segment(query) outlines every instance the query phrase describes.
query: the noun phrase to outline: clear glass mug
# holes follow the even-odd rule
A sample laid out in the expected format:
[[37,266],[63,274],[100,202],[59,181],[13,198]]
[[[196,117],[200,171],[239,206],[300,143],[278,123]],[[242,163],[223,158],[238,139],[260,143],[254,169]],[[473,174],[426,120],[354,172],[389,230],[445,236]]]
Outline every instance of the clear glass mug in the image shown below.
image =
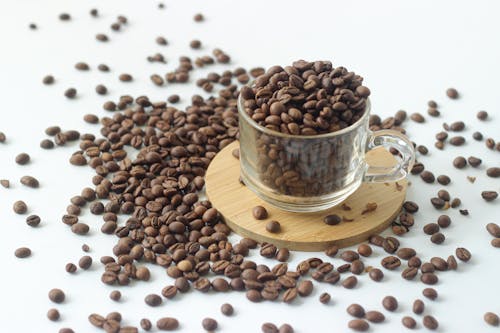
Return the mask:
[[[238,100],[240,153],[240,169],[241,177],[245,185],[265,201],[283,210],[298,212],[311,212],[326,209],[337,205],[344,200],[358,188],[362,182],[391,182],[405,178],[415,161],[415,151],[413,145],[404,134],[394,130],[382,130],[373,132],[369,130],[370,100],[366,101],[364,113],[354,124],[339,131],[318,135],[304,136],[286,134],[268,129],[255,122],[245,111],[244,101],[241,95]],[[394,167],[385,167],[368,165],[365,160],[365,152],[378,147],[393,148],[399,150],[400,156],[395,156],[398,162]]]

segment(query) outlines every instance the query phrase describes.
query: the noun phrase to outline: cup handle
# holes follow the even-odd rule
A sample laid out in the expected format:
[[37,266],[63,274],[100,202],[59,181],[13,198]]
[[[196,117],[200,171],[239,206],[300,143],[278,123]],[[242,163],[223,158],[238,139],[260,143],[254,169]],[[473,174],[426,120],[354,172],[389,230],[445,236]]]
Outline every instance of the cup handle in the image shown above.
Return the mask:
[[400,152],[400,156],[395,156],[398,161],[396,165],[388,167],[384,166],[368,165],[364,177],[364,182],[393,182],[405,178],[413,166],[415,159],[415,150],[411,141],[403,134],[394,130],[380,130],[375,132],[371,132],[368,139],[366,149],[368,151],[379,147],[383,147],[387,149],[394,148]]

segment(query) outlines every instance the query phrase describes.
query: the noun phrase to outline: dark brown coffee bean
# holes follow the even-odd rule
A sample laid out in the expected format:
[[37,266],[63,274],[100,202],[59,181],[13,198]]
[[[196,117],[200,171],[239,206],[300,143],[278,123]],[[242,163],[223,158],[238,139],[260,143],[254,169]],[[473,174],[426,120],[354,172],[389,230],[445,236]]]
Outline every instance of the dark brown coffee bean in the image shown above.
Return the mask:
[[123,73],[119,75],[119,80],[123,82],[131,82],[133,79],[132,75],[131,75],[127,73]]
[[328,304],[330,302],[331,298],[330,294],[326,292],[322,293],[319,297],[319,301],[323,304]]
[[354,304],[349,305],[346,310],[348,314],[349,314],[354,317],[359,318],[363,318],[365,315],[365,311],[363,307],[361,305],[357,304],[354,303]]
[[109,298],[114,301],[117,302],[121,299],[121,292],[117,290],[113,290],[109,295]]
[[408,316],[404,316],[402,319],[402,324],[407,328],[411,329],[415,328],[417,323],[416,322],[412,317]]
[[234,312],[234,309],[232,305],[228,303],[223,303],[225,304],[222,304],[220,309],[223,315],[228,316],[232,316]]
[[408,260],[416,255],[416,251],[414,249],[410,248],[399,248],[397,252],[397,256],[401,258],[401,259]]
[[15,162],[20,165],[24,165],[30,162],[30,156],[26,153],[21,153],[17,155],[15,159]]
[[486,147],[490,149],[494,149],[495,145],[495,141],[491,138],[487,138],[485,142]]
[[464,262],[468,262],[471,258],[471,254],[466,248],[460,247],[456,249],[455,253],[458,259],[459,259]]
[[455,136],[449,139],[449,143],[455,146],[462,146],[465,142],[466,141],[464,137],[462,136]]
[[486,226],[487,231],[493,236],[493,237],[498,238],[500,237],[500,227],[498,224],[494,223],[488,223]]
[[445,145],[444,142],[440,141],[436,141],[434,144],[435,147],[440,150],[443,150]]
[[294,333],[294,330],[292,326],[286,323],[280,326],[279,329],[278,333]]
[[486,172],[489,177],[496,178],[500,177],[500,167],[491,167],[486,170]]
[[45,139],[40,142],[40,147],[43,149],[52,149],[54,147],[54,143],[50,140],[49,139]]
[[75,264],[71,263],[67,263],[65,266],[65,268],[66,272],[71,273],[75,273],[77,270],[77,266]]
[[383,243],[385,239],[385,238],[379,235],[371,235],[369,239],[370,244],[372,244],[376,246],[382,247]]
[[485,322],[489,325],[492,326],[499,326],[500,322],[500,319],[498,315],[494,313],[490,312],[486,312],[483,317]]
[[31,254],[31,250],[27,247],[21,247],[17,249],[16,249],[14,253],[17,258],[26,258],[30,256]]
[[416,314],[422,314],[424,312],[425,306],[424,302],[422,300],[418,299],[416,299],[413,304],[413,312]]
[[449,192],[443,189],[441,190],[439,190],[438,193],[437,192],[439,198],[445,201],[450,201],[450,196]]
[[472,138],[473,136],[473,139],[477,141],[481,141],[483,138],[483,137],[482,133],[478,132],[474,132]]
[[333,215],[328,215],[324,217],[324,223],[328,225],[336,225],[340,223],[342,219],[341,217],[335,214],[331,214]]
[[421,276],[421,281],[426,284],[431,285],[433,285],[437,283],[438,281],[438,276],[433,273],[423,273]]
[[266,223],[266,230],[271,233],[279,233],[281,230],[281,226],[279,222],[273,220]]
[[430,330],[435,330],[437,329],[439,325],[437,320],[432,316],[431,315],[427,315],[423,317],[423,326]]
[[411,170],[411,173],[414,175],[420,174],[425,168],[423,164],[418,162],[414,164]]
[[418,268],[414,267],[409,267],[405,269],[401,274],[402,277],[407,280],[412,280],[417,276],[418,272]]
[[281,262],[285,262],[288,261],[290,255],[290,251],[286,248],[282,248],[278,250],[276,254],[276,259]]
[[275,257],[275,256],[277,249],[275,245],[268,243],[264,243],[266,244],[262,244],[262,246],[260,250],[260,255],[267,258],[271,258]]
[[50,85],[54,83],[55,81],[54,77],[51,75],[47,75],[42,79],[42,83],[46,85]]
[[392,296],[387,296],[383,298],[382,303],[383,307],[388,311],[392,311],[391,312],[395,311],[398,307],[398,302],[396,298]]
[[28,208],[25,202],[20,200],[13,203],[13,209],[16,214],[24,214],[27,212]]
[[376,268],[372,268],[369,272],[369,275],[372,280],[378,282],[382,280],[384,275],[382,271],[380,269]]
[[153,294],[148,294],[144,299],[144,301],[147,305],[152,306],[158,306],[162,304],[163,302],[160,296],[161,295]]
[[72,99],[75,98],[77,94],[77,90],[74,88],[68,88],[64,93],[65,97],[70,98],[68,99]]
[[437,182],[442,185],[448,185],[451,181],[451,180],[448,176],[444,175],[441,175],[437,177]]
[[424,145],[419,145],[418,147],[417,145],[417,150],[420,154],[425,155],[429,154],[428,153],[428,151],[427,147],[423,146]]
[[428,114],[433,117],[437,117],[440,116],[440,112],[437,108],[431,107],[429,107],[427,111]]
[[460,131],[464,130],[465,126],[465,123],[462,121],[458,121],[451,123],[449,126],[449,130],[452,131]]
[[444,207],[446,203],[446,201],[440,198],[435,197],[430,199],[431,203],[436,209],[440,209]]
[[360,255],[364,257],[369,257],[372,253],[372,248],[367,244],[360,244],[357,250]]
[[49,309],[47,313],[47,318],[52,321],[58,321],[60,317],[60,314],[58,310],[54,308],[50,309]]
[[160,318],[156,323],[157,328],[160,330],[169,331],[176,330],[179,326],[178,320],[174,318],[170,317],[162,317],[164,318]]
[[448,265],[446,261],[442,258],[438,257],[432,257],[430,261],[433,266],[434,266],[436,270],[441,271],[445,271],[448,269]]
[[262,206],[255,206],[252,210],[252,214],[255,219],[260,220],[265,219],[268,217],[268,213],[266,209]]
[[342,281],[342,286],[347,289],[352,289],[356,286],[358,281],[356,277],[354,276],[350,276],[348,277]]
[[442,215],[438,217],[437,224],[442,228],[446,228],[450,226],[451,222],[451,218],[447,215]]
[[488,114],[487,111],[482,110],[480,111],[476,114],[477,119],[482,120],[486,120],[488,118]]
[[438,224],[436,223],[427,223],[423,228],[424,233],[428,235],[432,235],[438,232],[439,232],[440,229]]
[[366,311],[365,318],[369,321],[375,323],[380,323],[384,321],[385,319],[385,317],[381,312],[377,311],[368,311],[367,313]]
[[500,238],[495,238],[491,240],[491,245],[496,248],[500,248]]
[[82,154],[78,153],[71,155],[69,162],[70,162],[70,164],[77,166],[83,166],[87,164],[87,160],[86,159]]
[[485,191],[481,192],[481,194],[482,197],[485,201],[490,202],[494,200],[498,197],[498,192],[494,191]]
[[354,274],[359,275],[363,273],[365,267],[362,261],[360,260],[355,260],[351,263],[350,272]]
[[361,331],[359,332],[366,331],[369,329],[369,323],[362,319],[354,319],[349,321],[348,326],[351,329],[355,331]]
[[54,288],[49,291],[48,296],[51,301],[55,303],[60,303],[64,302],[65,296],[64,292],[60,289]]
[[80,222],[78,222],[70,226],[73,233],[80,235],[84,235],[88,233],[89,231],[89,227],[87,224]]
[[247,291],[246,294],[247,299],[252,302],[260,302],[262,299],[261,293],[257,290],[253,289],[251,289]]
[[467,163],[466,159],[462,156],[458,156],[453,160],[453,164],[456,168],[460,169],[464,168],[467,164]]
[[399,242],[396,238],[388,236],[385,240],[384,240],[382,245],[384,249],[387,253],[395,253],[399,247],[400,243]]
[[420,173],[420,176],[423,181],[427,183],[434,183],[435,179],[435,177],[433,173],[429,171],[425,170],[424,171]]
[[410,119],[415,122],[420,123],[426,122],[425,121],[425,119],[423,115],[419,113],[413,113],[410,115]]
[[31,215],[27,217],[26,220],[27,225],[32,226],[30,227],[35,227],[39,225],[41,221],[40,217],[37,215]]
[[205,330],[209,331],[213,331],[217,329],[218,325],[217,321],[215,319],[211,318],[204,318],[202,321],[202,326]]
[[299,295],[304,297],[308,296],[312,293],[313,287],[312,281],[308,280],[301,280],[297,287],[297,291]]
[[437,244],[442,244],[445,240],[445,235],[439,232],[432,234],[431,238],[430,239],[432,243]]
[[325,251],[325,254],[330,257],[335,257],[339,250],[339,248],[335,245],[331,245],[333,246],[329,246]]
[[86,270],[90,268],[92,264],[92,258],[89,256],[82,256],[80,259],[78,264],[80,268]]
[[459,95],[458,91],[454,88],[448,88],[446,91],[446,95],[451,99],[456,99],[460,96]]
[[419,208],[417,204],[415,202],[409,201],[407,201],[403,203],[403,207],[408,213],[412,213],[412,214],[417,212]]
[[447,259],[448,269],[451,270],[456,270],[458,266],[458,264],[454,256],[453,255],[449,255]]
[[99,33],[95,35],[96,40],[97,40],[101,42],[107,42],[109,39],[107,35],[102,33]]
[[198,13],[196,14],[195,14],[193,18],[195,22],[200,22],[204,21],[204,18],[203,14],[199,13]]
[[347,250],[343,252],[342,251],[341,257],[344,261],[351,262],[352,262],[355,260],[359,259],[359,254],[356,252],[351,250]]
[[419,268],[421,265],[421,261],[419,257],[415,256],[408,260],[408,266],[410,267],[414,267]]

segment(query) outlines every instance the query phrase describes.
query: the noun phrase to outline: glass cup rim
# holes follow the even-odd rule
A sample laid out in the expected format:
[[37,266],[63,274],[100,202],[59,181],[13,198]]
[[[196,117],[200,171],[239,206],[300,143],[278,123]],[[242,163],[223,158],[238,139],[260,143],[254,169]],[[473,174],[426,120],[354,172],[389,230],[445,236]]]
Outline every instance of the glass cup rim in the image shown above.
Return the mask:
[[329,138],[342,135],[351,131],[359,127],[369,115],[371,108],[371,103],[369,98],[366,98],[366,102],[363,115],[353,124],[341,130],[333,132],[315,135],[296,135],[279,132],[272,130],[260,125],[252,119],[250,117],[244,110],[243,99],[241,92],[238,97],[237,108],[239,113],[245,120],[248,123],[257,130],[272,136],[286,138],[290,138],[304,140],[316,139]]

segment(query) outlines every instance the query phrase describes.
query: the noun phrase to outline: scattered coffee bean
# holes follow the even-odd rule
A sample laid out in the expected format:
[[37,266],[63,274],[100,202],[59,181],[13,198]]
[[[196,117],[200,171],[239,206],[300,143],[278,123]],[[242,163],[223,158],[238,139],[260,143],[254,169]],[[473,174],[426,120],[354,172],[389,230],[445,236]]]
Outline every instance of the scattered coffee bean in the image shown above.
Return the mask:
[[16,201],[13,205],[13,209],[16,214],[24,214],[27,212],[28,208],[25,202],[20,200],[18,201]]
[[35,227],[39,225],[41,221],[40,217],[37,215],[31,215],[27,217],[26,220],[27,225],[32,226],[30,227]]
[[359,245],[357,250],[360,255],[364,257],[369,257],[372,253],[372,248],[367,244],[362,244],[360,245]]
[[438,257],[432,257],[430,261],[436,270],[441,271],[445,271],[448,269],[448,265],[446,261],[442,258]]
[[34,188],[38,188],[39,186],[39,181],[35,178],[31,176],[24,176],[20,178],[20,183],[28,187]]
[[220,309],[223,315],[224,314],[226,316],[232,316],[234,312],[233,306],[232,305],[228,303],[223,303],[225,304],[222,304]]
[[326,292],[325,292],[321,294],[320,293],[319,300],[322,304],[328,304],[330,302],[331,298],[330,294]]
[[454,198],[451,202],[450,206],[453,208],[459,207],[461,204],[461,200],[458,198]]
[[325,254],[330,257],[335,257],[339,250],[339,248],[335,245],[331,245],[333,246],[329,246],[325,251]]
[[286,323],[280,326],[279,329],[278,333],[294,333],[294,330],[292,326]]
[[437,283],[438,281],[438,276],[433,273],[425,273],[421,275],[421,280],[424,284],[433,285]]
[[255,206],[252,210],[252,214],[255,219],[260,220],[265,219],[268,217],[268,213],[266,209],[262,206]]
[[485,191],[481,192],[481,194],[482,197],[485,201],[490,202],[494,200],[498,197],[498,192],[494,191]]
[[495,141],[491,138],[487,138],[485,142],[486,147],[490,149],[494,149],[495,145]]
[[431,203],[436,209],[440,209],[444,207],[446,203],[446,201],[440,198],[437,198],[435,197],[430,199]]
[[448,176],[444,175],[441,175],[437,177],[437,182],[442,185],[448,185],[451,181],[451,180]]
[[89,227],[87,224],[80,222],[78,222],[71,225],[71,229],[73,233],[80,235],[84,235],[88,233],[89,231]]
[[77,266],[75,264],[71,263],[67,263],[65,266],[65,270],[67,273],[71,273],[71,274],[76,272],[77,270]]
[[416,213],[419,209],[418,205],[414,202],[410,201],[407,201],[403,203],[403,208],[409,213]]
[[440,232],[439,232],[432,234],[432,235],[430,239],[432,243],[437,244],[442,244],[445,240],[445,235]]
[[456,99],[460,96],[459,95],[458,91],[454,88],[448,88],[446,91],[446,95],[451,99]]
[[202,326],[205,330],[209,331],[213,331],[217,329],[218,325],[217,321],[215,319],[211,318],[204,318],[202,321]]
[[[437,291],[433,288],[425,288],[422,292],[423,296],[424,296],[429,299],[434,300],[438,297],[438,295]],[[428,274],[432,274],[430,273],[425,273]]]
[[160,318],[156,323],[157,328],[160,330],[169,331],[176,330],[179,326],[178,320],[174,318],[170,317],[162,317],[164,318]]
[[496,178],[500,177],[500,167],[491,167],[486,170],[486,172],[489,177]]
[[112,300],[116,302],[117,302],[121,299],[121,295],[122,296],[120,291],[118,290],[114,290],[110,292],[109,297]]
[[466,141],[464,137],[462,136],[455,136],[449,139],[449,143],[455,146],[462,146],[465,142]]
[[351,329],[355,331],[361,331],[359,332],[366,331],[369,329],[369,323],[362,319],[354,319],[349,321],[348,326]]
[[56,321],[59,320],[60,316],[60,314],[58,310],[54,308],[50,309],[49,309],[47,313],[47,318],[52,321]]
[[459,259],[464,262],[468,262],[471,258],[471,254],[466,248],[460,247],[456,249],[455,253],[458,259]]
[[78,264],[80,268],[86,270],[90,268],[92,264],[92,258],[89,256],[82,256],[80,259]]
[[152,307],[156,307],[162,304],[162,299],[159,295],[155,294],[148,294],[145,298],[144,300],[146,304]]
[[[450,226],[451,222],[451,218],[447,215],[441,215],[438,217],[437,224],[442,228],[446,228]],[[437,232],[439,229],[436,230],[436,231]]]
[[487,111],[481,110],[483,111],[479,111],[476,115],[476,117],[480,120],[486,120],[488,118],[488,114]]
[[16,248],[14,255],[18,258],[26,258],[30,256],[31,254],[31,250],[27,247],[21,247],[17,249]]
[[491,245],[496,248],[500,248],[500,238],[495,238],[491,240]]
[[65,97],[70,98],[68,99],[72,99],[75,98],[77,94],[77,90],[74,88],[68,88],[64,93]]
[[119,80],[123,82],[129,82],[133,80],[133,78],[130,74],[124,73],[119,75]]
[[281,230],[281,226],[279,222],[277,221],[271,220],[273,221],[269,221],[266,225],[266,230],[271,233],[279,233]]
[[347,289],[352,289],[357,285],[358,281],[356,277],[354,276],[350,276],[348,277],[342,281],[342,286]]
[[460,169],[464,168],[467,164],[467,163],[466,159],[462,156],[458,156],[453,160],[453,164],[456,168]]
[[387,296],[383,298],[382,303],[383,307],[387,310],[392,312],[396,310],[398,307],[398,302],[396,298],[392,296]]
[[384,249],[387,253],[395,253],[399,247],[400,243],[399,242],[396,238],[392,237],[388,236],[390,237],[385,238],[382,244],[382,245]]
[[365,311],[363,307],[361,305],[357,304],[354,303],[354,304],[349,305],[346,310],[348,314],[349,314],[354,317],[359,318],[363,318],[365,315]]
[[30,155],[29,155],[26,153],[21,153],[17,155],[15,159],[15,162],[20,165],[24,165],[28,163],[29,163],[30,159]]
[[0,181],[0,185],[4,187],[5,188],[10,188],[10,181],[6,179],[1,179]]
[[381,323],[381,322],[385,321],[385,317],[381,312],[377,311],[367,311],[365,315],[366,320],[373,323]]
[[402,324],[407,328],[411,329],[415,328],[417,323],[416,322],[412,317],[408,316],[404,316],[402,319]]
[[418,162],[416,162],[413,166],[411,170],[411,173],[414,175],[420,174],[424,169],[424,165],[422,163]]
[[60,303],[64,302],[65,298],[65,293],[60,289],[54,288],[49,291],[48,296],[51,301],[55,303]]
[[331,214],[324,217],[324,223],[328,225],[336,225],[340,223],[342,219],[341,217],[335,214]]
[[97,33],[95,37],[96,39],[97,40],[101,42],[105,42],[109,41],[109,39],[107,35],[102,33]]
[[426,122],[425,121],[425,119],[423,115],[419,113],[413,113],[410,115],[410,119],[415,122],[420,123]]
[[369,275],[372,280],[376,282],[378,282],[382,280],[384,276],[383,272],[379,269],[378,268],[374,268],[369,271]]
[[49,139],[45,139],[40,142],[40,147],[43,149],[52,149],[54,147],[54,143],[50,140]]
[[204,21],[204,18],[203,14],[199,13],[198,13],[196,14],[195,14],[193,18],[195,22],[200,22]]
[[452,255],[450,255],[447,259],[448,269],[451,270],[456,270],[458,266],[457,262],[454,256]]
[[489,325],[492,326],[499,326],[500,322],[500,319],[498,315],[494,313],[490,312],[486,312],[483,317],[485,322]]
[[413,311],[414,313],[419,315],[423,313],[425,309],[425,305],[423,301],[419,299],[416,299],[413,304]]
[[498,238],[500,237],[500,227],[498,224],[494,223],[488,223],[486,226],[487,231],[493,236],[493,237]]
[[427,315],[423,317],[423,326],[430,330],[435,330],[437,329],[439,325],[437,320],[432,316],[431,315]]

